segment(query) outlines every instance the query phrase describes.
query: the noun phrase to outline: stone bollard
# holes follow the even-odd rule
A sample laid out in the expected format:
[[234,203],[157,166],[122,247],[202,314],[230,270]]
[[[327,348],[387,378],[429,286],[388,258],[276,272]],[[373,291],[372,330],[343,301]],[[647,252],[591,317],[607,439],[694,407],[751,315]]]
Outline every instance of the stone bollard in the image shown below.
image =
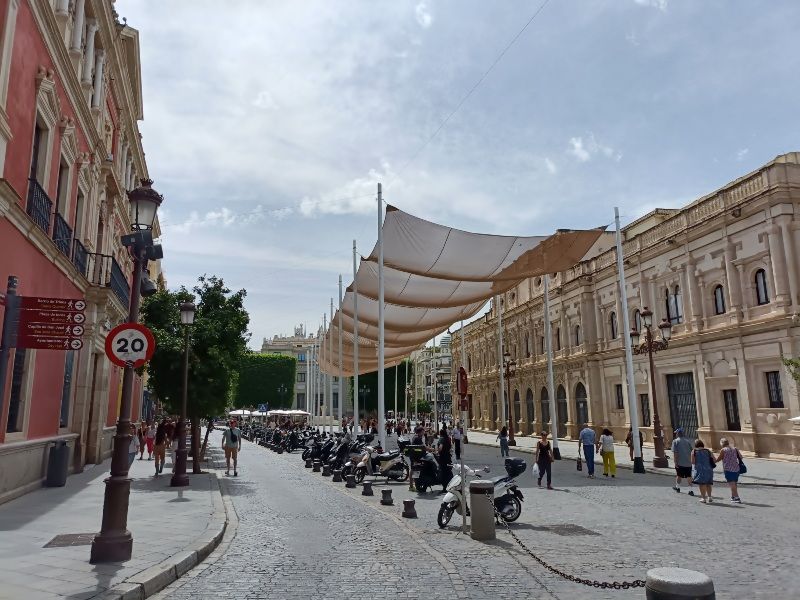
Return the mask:
[[403,499],[403,506],[402,517],[407,518],[417,518],[417,514],[415,508],[415,499]]
[[648,570],[646,578],[646,600],[716,600],[713,582],[710,577],[702,573],[686,569],[670,567],[664,567]]
[[283,447],[282,446],[278,446],[277,448],[277,452],[278,454],[282,454],[284,451]]
[[493,540],[496,538],[495,525],[495,517],[493,499],[494,484],[490,481],[475,480],[469,483],[471,514],[471,538],[480,541]]
[[322,476],[327,477],[331,475],[331,472],[330,465],[326,463],[323,466],[322,472]]
[[374,495],[372,487],[372,482],[368,482],[366,481],[362,483],[363,490],[362,488],[362,495],[365,496],[372,496]]
[[356,488],[355,476],[353,474],[350,474],[346,475],[346,483],[345,487],[348,488]]
[[308,458],[310,459],[306,459],[305,464],[305,468],[312,468],[312,459]]
[[316,460],[314,461],[313,462],[313,472],[320,472],[321,470],[321,461],[317,460]]
[[382,497],[379,504],[389,506],[393,505],[392,493],[392,489],[381,489]]
[[340,469],[336,469],[334,470],[333,471],[333,477],[332,481],[335,482],[341,482],[342,480],[342,472]]

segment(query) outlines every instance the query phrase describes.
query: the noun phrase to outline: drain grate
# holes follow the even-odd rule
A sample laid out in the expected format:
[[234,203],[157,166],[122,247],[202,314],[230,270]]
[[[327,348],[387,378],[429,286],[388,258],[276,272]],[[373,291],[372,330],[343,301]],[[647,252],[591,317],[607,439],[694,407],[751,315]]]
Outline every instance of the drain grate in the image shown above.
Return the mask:
[[74,546],[91,545],[96,533],[79,533],[75,534],[62,534],[55,537],[44,546],[45,548]]
[[532,529],[540,531],[545,531],[564,536],[599,536],[599,533],[574,524],[553,524],[555,525],[537,526],[533,526]]

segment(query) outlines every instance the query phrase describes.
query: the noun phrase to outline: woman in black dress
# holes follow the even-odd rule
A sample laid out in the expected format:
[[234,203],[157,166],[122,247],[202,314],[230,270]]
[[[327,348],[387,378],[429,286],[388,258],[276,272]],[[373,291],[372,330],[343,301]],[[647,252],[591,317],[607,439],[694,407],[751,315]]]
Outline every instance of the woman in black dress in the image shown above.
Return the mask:
[[539,470],[538,485],[541,487],[543,477],[546,473],[547,479],[547,489],[552,490],[551,479],[551,474],[553,458],[552,448],[548,439],[548,432],[542,431],[540,442],[537,442],[536,453],[536,461]]

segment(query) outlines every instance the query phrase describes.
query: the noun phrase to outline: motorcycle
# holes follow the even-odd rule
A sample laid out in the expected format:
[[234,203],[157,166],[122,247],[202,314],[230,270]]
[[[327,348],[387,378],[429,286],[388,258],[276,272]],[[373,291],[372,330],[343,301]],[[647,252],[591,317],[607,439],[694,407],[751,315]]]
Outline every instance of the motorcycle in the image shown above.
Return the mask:
[[504,465],[507,475],[506,477],[498,477],[491,480],[494,484],[494,503],[496,512],[507,522],[512,522],[518,519],[521,514],[522,507],[523,495],[514,479],[514,478],[524,473],[527,467],[527,463],[522,458],[506,458]]
[[[451,519],[454,513],[462,514],[462,512],[466,507],[466,516],[470,515],[469,507],[464,499],[462,492],[462,483],[461,474],[457,473],[451,479],[447,485],[446,490],[447,492],[443,499],[438,515],[437,520],[440,528],[445,528]],[[481,471],[471,469],[471,468],[464,464],[464,474],[467,479],[464,486],[466,491],[470,479],[481,478]],[[489,472],[489,466],[482,468],[482,472]]]
[[418,472],[415,482],[417,491],[421,493],[426,493],[427,489],[440,484],[444,481],[449,481],[453,478],[452,465],[448,464],[446,467],[446,472],[442,473],[438,462],[431,452],[425,452],[423,456],[417,461],[413,463],[415,473]]
[[410,470],[403,457],[399,449],[384,453],[380,451],[381,447],[375,447],[367,446],[355,470],[355,481],[360,484],[366,475],[377,476],[386,476],[388,479],[398,481],[406,481],[410,474]]

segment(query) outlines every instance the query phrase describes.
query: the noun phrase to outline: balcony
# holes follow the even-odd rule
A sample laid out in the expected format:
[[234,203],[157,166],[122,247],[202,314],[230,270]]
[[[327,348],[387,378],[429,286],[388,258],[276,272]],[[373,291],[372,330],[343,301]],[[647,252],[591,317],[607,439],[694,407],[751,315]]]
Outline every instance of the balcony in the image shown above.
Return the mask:
[[52,201],[36,179],[30,178],[29,183],[27,205],[26,212],[37,226],[46,234],[49,234],[50,228],[50,216],[52,213],[53,205]]
[[76,237],[73,241],[72,263],[78,272],[88,279],[87,275],[88,259],[89,258],[88,253],[84,245]]
[[[79,270],[91,284],[109,288],[117,297],[124,307],[129,307],[130,287],[128,281],[121,268],[113,256],[96,253],[87,253],[81,244],[82,253],[85,257],[84,270]],[[76,252],[73,256],[73,263],[78,268],[75,256]]]
[[55,213],[55,216],[52,237],[53,241],[56,246],[66,257],[71,258],[72,242],[73,231],[72,230],[60,213]]

